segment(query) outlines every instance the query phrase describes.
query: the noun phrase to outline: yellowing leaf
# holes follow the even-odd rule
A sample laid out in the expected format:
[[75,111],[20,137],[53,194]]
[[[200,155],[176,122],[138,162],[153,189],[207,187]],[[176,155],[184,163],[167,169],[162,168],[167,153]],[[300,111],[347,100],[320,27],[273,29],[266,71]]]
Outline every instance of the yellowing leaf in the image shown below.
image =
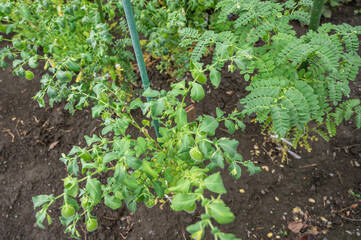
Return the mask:
[[82,78],[82,75],[83,71],[81,71],[78,75],[76,79],[76,82],[80,82]]

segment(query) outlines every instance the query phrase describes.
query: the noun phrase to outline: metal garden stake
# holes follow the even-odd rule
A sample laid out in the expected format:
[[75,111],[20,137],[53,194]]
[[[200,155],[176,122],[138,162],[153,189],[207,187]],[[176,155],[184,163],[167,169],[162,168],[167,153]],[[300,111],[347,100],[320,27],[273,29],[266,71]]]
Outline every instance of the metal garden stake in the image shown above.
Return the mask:
[[[132,7],[130,0],[123,0],[123,5],[131,36],[133,46],[140,73],[143,85],[144,90],[148,89],[150,86],[145,64],[140,44],[139,37],[136,26]],[[159,130],[159,124],[158,120],[153,119],[152,121],[154,126],[157,137],[160,137]],[[147,97],[147,102],[151,101],[151,98]]]

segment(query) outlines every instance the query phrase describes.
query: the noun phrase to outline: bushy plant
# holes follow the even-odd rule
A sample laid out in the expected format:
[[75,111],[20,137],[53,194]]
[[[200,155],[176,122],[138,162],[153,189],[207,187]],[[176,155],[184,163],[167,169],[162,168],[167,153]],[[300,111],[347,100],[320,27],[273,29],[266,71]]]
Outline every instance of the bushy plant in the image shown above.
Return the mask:
[[[350,99],[350,91],[349,82],[355,79],[361,64],[361,60],[357,53],[359,46],[358,36],[361,32],[361,26],[353,27],[346,24],[340,25],[324,24],[316,31],[310,31],[305,35],[298,38],[290,23],[292,19],[308,24],[311,16],[302,10],[302,2],[288,1],[284,3],[242,0],[236,1],[225,0],[220,2],[215,8],[220,10],[219,25],[229,20],[227,16],[231,13],[239,17],[232,22],[234,31],[221,32],[207,31],[201,35],[196,30],[188,28],[181,30],[180,34],[186,39],[181,45],[192,47],[192,43],[197,42],[192,54],[193,66],[197,66],[192,73],[209,71],[209,75],[213,85],[217,87],[220,83],[220,71],[227,63],[229,71],[239,70],[242,77],[251,84],[246,88],[250,93],[241,100],[243,114],[248,115],[256,114],[256,121],[263,124],[265,129],[271,134],[276,135],[280,138],[292,138],[293,146],[297,147],[300,140],[309,149],[308,141],[309,131],[315,131],[327,140],[336,134],[336,126],[349,119],[354,114],[357,128],[361,128],[361,108],[359,99]],[[212,63],[204,67],[200,61],[203,54],[208,52],[210,48],[214,48],[213,59]],[[309,123],[314,121],[318,124],[314,128],[309,129]]]

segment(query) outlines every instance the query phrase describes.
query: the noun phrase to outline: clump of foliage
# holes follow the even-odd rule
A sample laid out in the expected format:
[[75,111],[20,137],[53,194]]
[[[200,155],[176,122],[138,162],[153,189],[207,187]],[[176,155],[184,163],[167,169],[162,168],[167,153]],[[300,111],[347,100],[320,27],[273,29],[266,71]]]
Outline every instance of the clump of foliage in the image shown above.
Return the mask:
[[[357,53],[359,46],[358,36],[361,32],[361,26],[353,27],[346,24],[339,25],[325,24],[320,27],[317,32],[311,31],[298,38],[290,23],[292,19],[308,24],[311,17],[302,10],[302,2],[288,1],[284,3],[241,0],[236,1],[225,0],[220,2],[216,7],[220,12],[218,24],[228,21],[227,16],[231,13],[239,17],[232,22],[234,31],[221,32],[207,31],[201,35],[196,30],[188,28],[181,30],[180,34],[187,40],[181,43],[185,46],[197,42],[191,58],[197,68],[191,73],[209,71],[212,83],[217,87],[221,78],[219,70],[229,63],[228,70],[233,71],[238,69],[246,81],[251,81],[246,89],[251,92],[240,101],[243,106],[242,113],[248,115],[256,114],[256,121],[261,122],[270,134],[293,139],[293,146],[296,147],[301,140],[308,149],[309,131],[315,131],[327,140],[336,134],[336,127],[344,120],[348,120],[354,114],[357,128],[361,128],[361,108],[359,99],[349,99],[350,95],[349,82],[355,79],[361,64],[361,60]],[[212,63],[203,68],[200,59],[211,47],[215,48]],[[314,120],[318,126],[309,129],[309,124]]]
[[135,18],[139,32],[143,34],[147,39],[143,41],[143,45],[147,51],[151,53],[156,58],[162,58],[157,68],[179,79],[183,78],[189,67],[189,52],[179,45],[181,38],[178,34],[179,29],[186,27],[191,27],[203,31],[208,28],[212,12],[211,12],[218,0],[205,1],[201,0],[195,1],[183,0],[178,1],[168,0],[160,1],[156,0],[146,1],[142,0],[132,1],[135,14]]
[[[42,75],[42,90],[34,97],[41,106],[45,106],[44,99],[45,94],[49,96],[51,105],[64,99],[68,99],[67,109],[73,113],[75,108],[80,109],[88,105],[88,99],[83,96],[77,96],[71,93],[71,88],[78,88],[85,92],[90,92],[90,82],[96,74],[108,74],[113,81],[124,88],[129,88],[129,83],[133,81],[135,76],[132,70],[131,61],[134,55],[125,49],[132,44],[127,35],[126,21],[122,19],[109,26],[101,20],[97,4],[84,0],[70,1],[66,3],[62,1],[12,1],[8,0],[0,4],[0,19],[5,24],[0,24],[0,30],[8,34],[12,34],[12,38],[7,40],[14,44],[10,47],[1,49],[0,56],[0,63],[3,68],[7,67],[6,58],[13,62],[12,66],[15,75],[32,79],[34,75],[31,70],[41,65],[52,74]],[[110,22],[115,20],[116,15],[114,10],[116,6],[114,1],[108,1],[103,7],[109,11],[105,19]],[[111,35],[120,32],[123,37],[116,39]],[[29,70],[24,70],[27,65]]]

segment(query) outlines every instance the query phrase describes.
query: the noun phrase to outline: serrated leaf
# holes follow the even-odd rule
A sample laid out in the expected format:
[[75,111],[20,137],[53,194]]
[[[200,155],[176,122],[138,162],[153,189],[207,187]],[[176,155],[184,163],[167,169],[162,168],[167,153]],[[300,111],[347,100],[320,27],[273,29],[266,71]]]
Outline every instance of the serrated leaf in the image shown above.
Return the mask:
[[102,193],[101,188],[101,184],[98,179],[88,177],[86,185],[86,190],[88,193],[91,199],[95,202],[99,202],[101,201]]
[[224,112],[217,107],[216,110],[216,112],[217,118],[221,118],[224,114]]
[[190,189],[191,184],[190,180],[179,180],[176,185],[177,186],[171,187],[168,189],[170,192],[177,192],[188,193]]
[[201,100],[205,97],[205,93],[203,87],[199,84],[194,82],[193,84],[192,82],[191,96],[192,100],[196,101],[200,101]]
[[45,210],[41,209],[43,210],[41,210],[37,212],[35,218],[36,216],[36,223],[40,228],[45,229],[45,225],[44,227],[43,222],[45,220],[46,214],[47,214]]
[[137,140],[136,147],[135,145],[134,149],[136,152],[136,157],[138,157],[142,154],[147,150],[147,142],[144,138],[140,137],[138,137]]
[[239,143],[238,141],[233,139],[234,140],[226,139],[220,139],[218,143],[221,148],[228,154],[230,158],[233,158],[237,152],[237,147]]
[[36,57],[31,57],[28,62],[29,67],[34,69],[38,66],[37,59]]
[[250,174],[251,175],[255,174],[256,173],[261,172],[261,171],[260,167],[256,167],[253,162],[246,162],[245,165],[246,166],[248,171]]
[[223,194],[221,193],[226,193],[226,190],[223,184],[222,177],[221,179],[220,172],[218,172],[216,173],[211,175],[206,178],[203,183],[206,188],[211,191],[216,193]]
[[101,112],[105,109],[105,106],[103,105],[94,105],[96,106],[92,107],[92,117],[95,118],[99,116]]
[[81,69],[80,65],[76,63],[69,59],[65,62],[65,63],[70,70],[74,72],[79,72]]
[[182,106],[181,108],[178,109],[175,114],[176,114],[175,117],[175,121],[178,127],[179,126],[180,128],[186,125],[187,123],[187,114],[185,110],[184,110]]
[[205,75],[202,70],[203,63],[200,63],[193,61],[191,58],[190,69],[193,79],[203,84],[206,83],[207,79]]
[[153,186],[154,190],[159,197],[162,198],[164,197],[164,188],[163,190],[162,183],[159,181],[153,181]]
[[122,206],[122,202],[119,198],[118,200],[115,196],[113,196],[106,194],[104,198],[104,204],[110,208],[114,210],[118,209]]
[[235,217],[233,213],[229,210],[231,209],[225,205],[222,201],[218,201],[220,202],[216,202],[212,203],[208,206],[210,214],[215,220],[217,222],[221,224],[224,224],[229,223],[233,221]]
[[221,76],[220,72],[215,69],[216,68],[211,68],[210,71],[210,75],[209,75],[212,85],[216,88],[218,88],[219,85],[221,80]]
[[161,115],[165,108],[165,99],[163,98],[158,99],[157,101],[153,102],[151,109],[152,117],[155,118],[160,115]]
[[201,240],[203,238],[205,231],[205,229],[204,229],[206,225],[203,221],[200,221],[187,227],[186,229],[191,235],[192,239],[197,240]]
[[215,130],[217,129],[219,125],[218,121],[214,118],[210,116],[207,115],[203,120],[199,128],[200,131],[209,134],[211,136],[213,136],[215,134]]
[[126,162],[131,168],[135,169],[139,169],[142,165],[142,161],[138,158],[131,156],[126,156]]
[[233,134],[234,133],[236,129],[235,128],[235,123],[234,125],[233,121],[227,119],[226,121],[225,119],[225,125],[227,128],[230,134]]
[[223,169],[224,167],[224,159],[222,155],[219,151],[216,151],[213,155],[211,159],[211,162],[215,164],[219,167]]
[[134,100],[130,103],[129,108],[131,110],[136,109],[142,106],[143,104],[142,100],[139,98],[138,98]]
[[103,163],[105,164],[118,158],[119,157],[117,152],[110,152],[106,154],[105,154],[103,158]]
[[237,179],[241,176],[242,170],[240,166],[235,162],[232,162],[229,166],[228,171],[229,169],[229,172],[233,178]]
[[69,78],[67,73],[64,71],[59,70],[56,75],[56,78],[61,81],[67,81],[71,78]]
[[151,98],[158,97],[160,96],[160,92],[156,90],[152,90],[149,86],[143,93],[142,95],[145,97],[149,97]]
[[195,203],[198,198],[199,197],[195,194],[177,193],[179,194],[176,194],[172,201],[171,206],[171,208],[175,211],[180,211],[190,209]]
[[67,189],[68,196],[69,195],[75,198],[76,197],[77,197],[79,189],[78,184],[78,182],[76,178],[73,178],[69,176],[65,179],[64,180],[64,189]]
[[52,195],[37,195],[39,196],[32,197],[33,205],[34,205],[34,209],[35,209],[50,201],[53,197]]

